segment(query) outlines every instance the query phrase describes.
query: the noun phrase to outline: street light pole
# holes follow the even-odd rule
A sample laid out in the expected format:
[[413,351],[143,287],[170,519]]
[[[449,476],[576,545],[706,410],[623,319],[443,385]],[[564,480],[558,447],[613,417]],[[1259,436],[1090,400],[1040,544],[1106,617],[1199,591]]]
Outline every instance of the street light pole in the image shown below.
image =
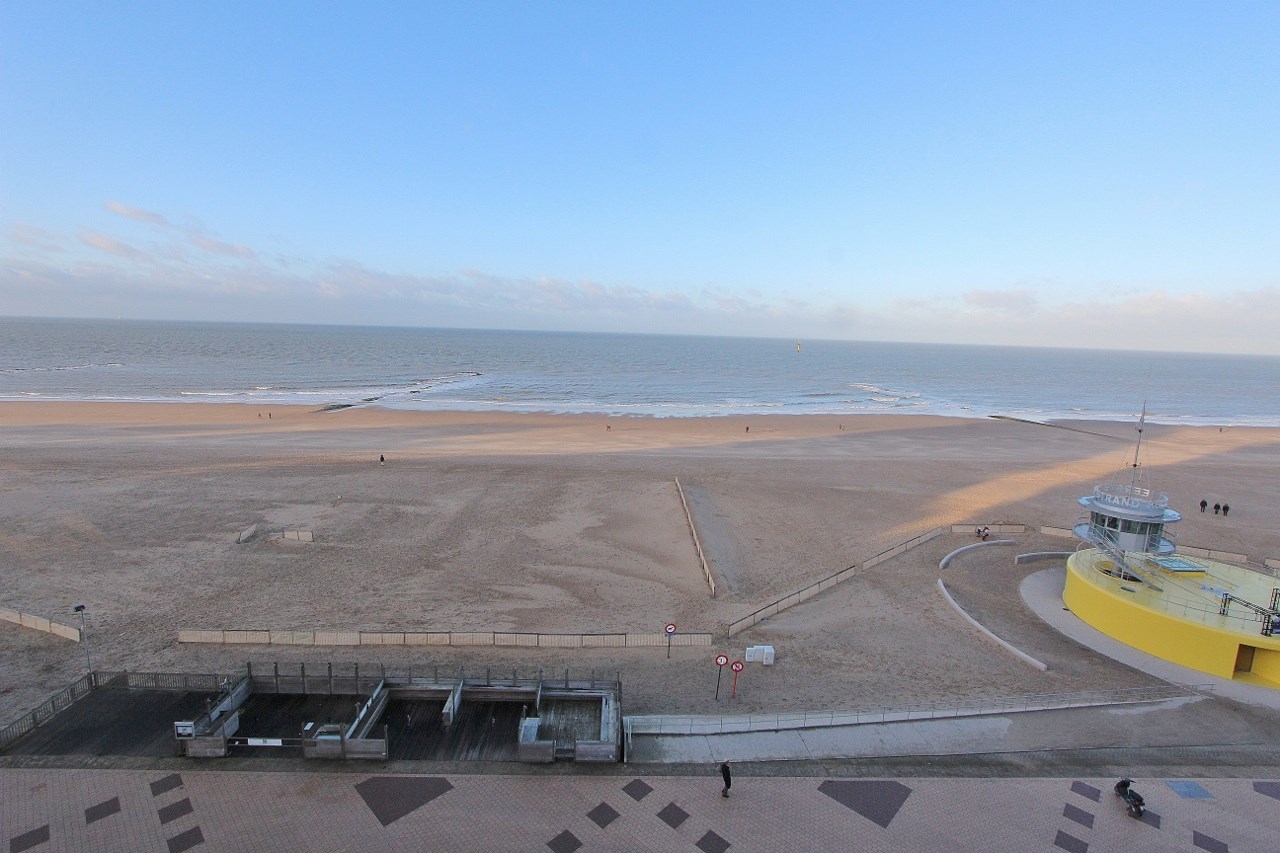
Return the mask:
[[80,617],[81,626],[80,633],[80,639],[84,649],[86,661],[86,667],[88,672],[92,673],[92,668],[85,621],[85,614],[86,606],[83,604],[76,604],[73,609]]

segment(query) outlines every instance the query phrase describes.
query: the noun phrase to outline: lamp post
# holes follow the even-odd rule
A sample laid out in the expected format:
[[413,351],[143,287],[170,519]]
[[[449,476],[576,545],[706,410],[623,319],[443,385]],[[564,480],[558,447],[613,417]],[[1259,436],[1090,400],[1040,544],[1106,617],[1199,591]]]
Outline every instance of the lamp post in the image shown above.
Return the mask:
[[86,605],[82,604],[78,604],[73,607],[74,612],[79,613],[81,626],[80,633],[80,637],[85,653],[87,671],[92,673],[92,668],[85,621],[85,615]]

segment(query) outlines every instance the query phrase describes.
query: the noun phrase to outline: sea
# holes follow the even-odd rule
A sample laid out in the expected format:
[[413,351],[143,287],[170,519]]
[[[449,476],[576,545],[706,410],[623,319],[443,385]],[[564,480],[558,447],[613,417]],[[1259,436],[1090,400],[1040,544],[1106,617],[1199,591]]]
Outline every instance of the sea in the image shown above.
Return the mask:
[[1280,357],[818,340],[421,328],[72,319],[0,318],[0,400],[211,402],[308,405],[320,409],[370,405],[397,409],[608,414],[612,416],[691,417],[742,415],[924,414],[978,418],[1000,416],[1039,420],[1135,420],[1145,404],[1149,421],[1174,424],[1280,426]]

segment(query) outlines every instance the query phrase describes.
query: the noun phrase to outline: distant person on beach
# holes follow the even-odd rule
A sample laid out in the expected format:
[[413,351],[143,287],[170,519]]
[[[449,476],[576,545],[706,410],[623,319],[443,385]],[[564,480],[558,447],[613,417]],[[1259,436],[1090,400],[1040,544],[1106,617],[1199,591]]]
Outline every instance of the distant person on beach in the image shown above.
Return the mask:
[[1222,514],[1224,517],[1228,515],[1229,511],[1229,505],[1224,502],[1222,505]]
[[385,456],[381,454],[380,453],[379,462],[380,460],[380,465],[385,465]]
[[719,765],[719,771],[723,781],[722,797],[728,797],[732,783],[732,776],[729,762],[725,761]]
[[1204,513],[1208,505],[1206,499],[1202,499],[1199,504],[1201,512]]
[[1218,515],[1221,509],[1221,504],[1216,502],[1213,506],[1214,515]]
[[982,529],[979,525],[979,527],[975,528],[975,537],[981,539],[982,535]]
[[983,526],[981,532],[981,537],[982,541],[987,541],[989,537],[990,533],[988,526]]
[[749,433],[750,429],[749,425],[745,427],[745,432],[748,433]]

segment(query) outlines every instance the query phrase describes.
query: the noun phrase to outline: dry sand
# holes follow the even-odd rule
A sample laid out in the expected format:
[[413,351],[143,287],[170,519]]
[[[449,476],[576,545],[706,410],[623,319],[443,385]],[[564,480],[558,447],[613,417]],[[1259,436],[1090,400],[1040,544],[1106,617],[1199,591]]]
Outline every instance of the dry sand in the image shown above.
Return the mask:
[[[1074,543],[1027,533],[1016,548],[989,549],[961,558],[946,573],[953,594],[995,631],[1051,665],[1043,674],[994,649],[942,603],[936,591],[939,558],[972,537],[942,536],[726,642],[724,626],[762,605],[938,525],[964,522],[1070,526],[1080,510],[1074,500],[1099,481],[1127,477],[1135,433],[1126,423],[1071,423],[1070,429],[994,420],[883,416],[680,419],[346,410],[195,404],[3,403],[0,414],[0,605],[74,623],[72,604],[87,603],[94,666],[101,669],[233,671],[247,661],[355,661],[396,666],[621,672],[627,713],[730,713],[831,708],[1142,685],[1150,678],[1081,649],[1042,625],[1017,597],[1018,580],[1041,565],[1013,566],[1019,550],[1070,549]],[[1143,473],[1187,518],[1174,529],[1183,543],[1245,553],[1256,561],[1280,556],[1280,430],[1147,426]],[[659,631],[666,622],[718,636],[714,648],[604,650],[268,647],[177,644],[180,628],[495,630],[562,632]],[[83,672],[83,649],[74,643],[0,622],[0,723],[10,721]],[[774,643],[778,665],[747,669],[736,700],[714,700],[714,652]],[[721,591],[709,598],[673,482],[680,478]],[[237,546],[235,533],[253,524],[266,531],[312,530],[314,543],[287,543],[263,537]],[[1198,512],[1200,498],[1231,503],[1229,519]]]

